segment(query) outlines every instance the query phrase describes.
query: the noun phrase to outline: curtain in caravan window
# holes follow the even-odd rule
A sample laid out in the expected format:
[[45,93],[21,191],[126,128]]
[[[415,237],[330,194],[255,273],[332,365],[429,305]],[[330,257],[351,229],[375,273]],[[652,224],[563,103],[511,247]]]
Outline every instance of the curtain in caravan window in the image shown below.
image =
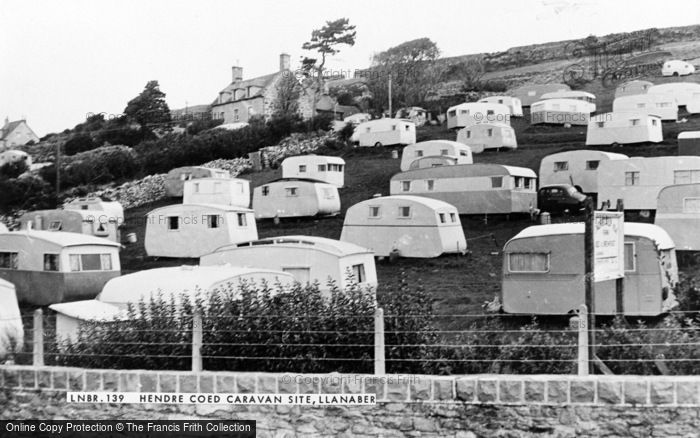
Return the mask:
[[636,271],[636,257],[635,246],[633,242],[624,242],[624,270],[627,272]]
[[683,201],[683,213],[700,213],[700,198],[695,197],[697,198],[684,198]]
[[508,253],[508,266],[510,272],[545,272],[549,271],[549,255],[546,253]]
[[357,264],[352,266],[352,270],[354,278],[354,279],[357,283],[361,283],[365,282],[366,278],[364,264]]
[[70,271],[73,272],[80,271],[81,269],[80,264],[80,260],[79,255],[70,255],[69,257]]

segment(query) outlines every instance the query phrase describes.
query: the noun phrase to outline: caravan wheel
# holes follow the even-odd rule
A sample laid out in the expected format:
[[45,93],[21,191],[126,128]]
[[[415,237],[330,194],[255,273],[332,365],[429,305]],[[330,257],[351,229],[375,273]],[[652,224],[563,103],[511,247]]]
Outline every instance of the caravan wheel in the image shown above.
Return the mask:
[[381,147],[383,146],[381,142],[376,142],[374,146],[377,147]]

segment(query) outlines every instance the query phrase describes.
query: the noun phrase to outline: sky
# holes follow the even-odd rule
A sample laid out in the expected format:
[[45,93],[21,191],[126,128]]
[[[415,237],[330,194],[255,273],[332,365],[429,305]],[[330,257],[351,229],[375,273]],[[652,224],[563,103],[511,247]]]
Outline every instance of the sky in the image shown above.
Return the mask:
[[428,37],[438,45],[442,56],[501,51],[515,46],[645,29],[700,24],[700,0],[629,1],[583,0],[505,0],[495,1],[435,0],[351,0],[242,1],[126,0],[112,1],[86,0],[38,1],[34,0],[0,0],[0,118],[14,120],[24,118],[39,136],[73,127],[84,120],[87,113],[121,114],[128,101],[140,93],[149,80],[157,80],[171,109],[211,102],[231,80],[231,66],[240,65],[246,79],[278,70],[280,53],[290,53],[294,69],[303,55],[311,55],[300,47],[310,38],[312,30],[321,27],[326,21],[346,17],[357,29],[356,45],[344,48],[328,62],[328,70],[350,72],[367,67],[373,54],[412,39]]

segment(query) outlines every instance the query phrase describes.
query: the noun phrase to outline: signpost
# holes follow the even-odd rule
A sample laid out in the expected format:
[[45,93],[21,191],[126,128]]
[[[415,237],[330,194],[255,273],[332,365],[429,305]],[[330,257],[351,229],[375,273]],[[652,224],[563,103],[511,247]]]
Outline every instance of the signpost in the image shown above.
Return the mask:
[[[624,278],[624,212],[596,211],[592,198],[586,198],[585,213],[584,252],[585,256],[585,304],[588,308],[589,352],[591,373],[593,373],[592,367],[595,360],[595,316],[596,312],[595,301],[595,283],[600,281],[617,280]],[[618,300],[622,299],[619,292]],[[618,302],[618,309],[622,306]]]

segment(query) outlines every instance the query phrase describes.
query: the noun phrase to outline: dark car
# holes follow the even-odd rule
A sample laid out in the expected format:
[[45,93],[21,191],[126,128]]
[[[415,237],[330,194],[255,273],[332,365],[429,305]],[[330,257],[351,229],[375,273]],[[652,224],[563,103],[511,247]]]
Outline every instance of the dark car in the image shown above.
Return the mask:
[[558,213],[562,213],[566,211],[570,213],[575,214],[583,210],[586,196],[571,185],[565,184],[557,184],[555,185],[549,185],[539,188],[538,193],[538,209],[543,212]]

